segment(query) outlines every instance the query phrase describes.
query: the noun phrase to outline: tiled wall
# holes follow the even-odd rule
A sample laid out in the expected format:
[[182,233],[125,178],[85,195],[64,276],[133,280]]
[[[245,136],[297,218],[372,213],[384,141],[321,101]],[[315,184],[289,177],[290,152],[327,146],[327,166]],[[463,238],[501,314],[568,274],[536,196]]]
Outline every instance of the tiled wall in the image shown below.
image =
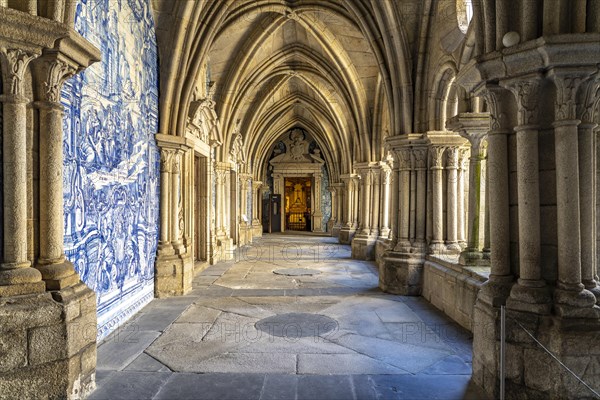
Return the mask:
[[83,281],[97,293],[99,339],[103,338],[153,298],[154,266],[158,233],[159,157],[154,137],[157,131],[158,113],[158,83],[157,50],[150,0],[78,0],[75,29],[101,50],[103,59],[67,82],[63,90],[62,99],[65,108],[64,131],[64,192],[65,214],[65,248],[68,258],[73,262]]
[[323,215],[323,219],[322,226],[325,231],[327,228],[327,224],[331,217],[332,207],[332,203],[331,194],[328,190],[329,184],[329,176],[328,171],[325,165],[322,168],[321,198],[321,206]]

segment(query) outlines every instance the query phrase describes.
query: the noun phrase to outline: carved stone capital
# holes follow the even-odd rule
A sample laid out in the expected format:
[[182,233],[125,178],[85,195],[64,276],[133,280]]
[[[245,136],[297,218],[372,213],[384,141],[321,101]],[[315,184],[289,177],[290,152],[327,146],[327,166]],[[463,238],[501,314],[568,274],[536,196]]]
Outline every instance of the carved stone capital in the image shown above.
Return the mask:
[[32,65],[34,71],[38,94],[40,100],[58,104],[60,103],[60,95],[63,83],[77,72],[78,67],[60,58],[55,54],[43,56],[34,61]]
[[264,186],[262,185],[264,185],[262,181],[258,181],[254,180],[253,182],[252,180],[252,185],[254,190],[258,190]]
[[509,118],[506,110],[508,101],[507,94],[510,92],[498,85],[488,84],[479,89],[477,93],[478,96],[482,96],[487,103],[490,114],[490,130],[501,130],[507,128]]
[[577,117],[577,93],[581,83],[589,77],[575,71],[571,72],[555,71],[554,70],[549,74],[552,79],[556,88],[555,111],[555,120],[558,121],[575,120]]
[[0,50],[0,64],[2,69],[3,85],[4,95],[23,95],[23,80],[25,72],[30,62],[40,55],[19,49],[8,49],[6,50]]
[[172,161],[174,153],[173,149],[169,149],[161,148],[160,153],[160,171],[163,172],[171,172],[172,168]]
[[539,111],[541,79],[540,75],[536,75],[531,77],[506,82],[502,84],[512,92],[516,99],[518,111],[518,124],[522,126],[527,125],[537,125],[538,123]]
[[427,169],[427,148],[416,148],[412,150],[412,154],[415,168],[417,169],[421,169],[422,170]]
[[175,174],[179,174],[181,171],[182,156],[183,152],[179,150],[175,150],[173,153],[172,159],[171,172]]
[[577,119],[581,120],[584,123],[593,123],[595,120],[595,113],[600,103],[600,71],[582,83],[578,92],[577,111]]
[[457,147],[448,147],[446,153],[446,168],[451,169],[458,169],[459,165],[459,148]]
[[392,170],[388,167],[382,169],[382,183],[383,185],[387,185],[391,184],[392,180]]
[[445,147],[441,146],[432,146],[429,150],[430,158],[429,156],[430,162],[430,167],[433,169],[442,169],[443,167],[443,155],[446,149]]
[[462,170],[467,170],[468,168],[468,161],[470,157],[470,149],[468,148],[464,148],[464,147],[459,149],[459,154],[458,158],[459,160],[459,168]]
[[410,170],[411,168],[411,152],[410,148],[405,148],[403,149],[399,149],[395,151],[397,158],[398,162],[398,166],[400,170]]

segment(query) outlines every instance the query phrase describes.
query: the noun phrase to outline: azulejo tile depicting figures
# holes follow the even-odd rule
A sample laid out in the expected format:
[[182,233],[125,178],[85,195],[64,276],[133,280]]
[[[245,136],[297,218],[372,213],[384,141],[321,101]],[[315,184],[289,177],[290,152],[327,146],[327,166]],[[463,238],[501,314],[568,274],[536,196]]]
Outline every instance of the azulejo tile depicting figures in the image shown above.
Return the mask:
[[65,107],[64,130],[64,165],[65,249],[67,256],[74,264],[83,281],[96,292],[98,305],[98,339],[104,337],[153,298],[154,286],[154,264],[158,233],[159,157],[154,137],[158,127],[158,81],[157,48],[153,21],[149,0],[79,0],[77,5],[75,29],[102,51],[102,60],[65,83],[62,94],[62,101]]

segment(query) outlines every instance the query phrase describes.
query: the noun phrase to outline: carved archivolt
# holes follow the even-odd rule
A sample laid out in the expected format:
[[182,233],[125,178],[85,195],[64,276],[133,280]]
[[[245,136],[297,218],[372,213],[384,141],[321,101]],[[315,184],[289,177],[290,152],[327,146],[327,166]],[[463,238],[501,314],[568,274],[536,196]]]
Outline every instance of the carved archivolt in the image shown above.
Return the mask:
[[211,139],[216,140],[218,139],[220,130],[220,123],[214,107],[215,107],[215,103],[210,97],[201,100],[192,102],[189,109],[187,125],[187,133],[200,140],[205,143],[209,144]]

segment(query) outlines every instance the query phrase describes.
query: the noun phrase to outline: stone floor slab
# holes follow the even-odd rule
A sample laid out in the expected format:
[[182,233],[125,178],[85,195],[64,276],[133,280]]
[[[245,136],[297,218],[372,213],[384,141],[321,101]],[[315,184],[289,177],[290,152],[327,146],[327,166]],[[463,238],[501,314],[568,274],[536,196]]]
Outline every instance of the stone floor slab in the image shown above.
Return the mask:
[[260,399],[261,392],[264,380],[264,375],[256,374],[174,374],[153,399],[160,400],[255,400]]
[[113,336],[106,341],[98,348],[97,359],[97,369],[100,370],[104,369],[109,370],[120,370],[124,368],[134,360],[160,335],[160,332],[152,331],[140,331],[124,338],[121,336]]
[[88,400],[129,400],[152,399],[160,389],[167,381],[172,373],[164,372],[153,372],[149,373],[131,372],[122,372],[112,374],[112,375],[98,384],[98,389],[88,397]]
[[[377,269],[375,263],[350,259],[350,246],[326,247],[334,243],[335,238],[282,235],[268,235],[255,242],[266,248],[272,247],[268,260],[250,260],[240,256],[236,262],[229,262],[206,268],[194,281],[194,289],[185,297],[154,300],[131,320],[129,335],[136,334],[135,341],[124,342],[123,335],[109,337],[98,349],[98,389],[93,395],[99,398],[211,399],[349,399],[371,400],[426,398],[452,399],[457,398],[476,399],[481,392],[470,386],[471,364],[471,336],[421,298],[387,295],[377,288]],[[261,319],[289,313],[301,313],[332,318],[338,325],[333,331],[301,338],[275,336],[257,329],[255,325]],[[320,270],[317,276],[284,276],[273,274],[275,268],[292,268]],[[292,240],[301,252],[293,261],[289,249],[285,255],[280,250]],[[323,257],[323,250],[329,250],[328,257]],[[319,249],[317,261],[314,249]]]
[[302,376],[298,378],[297,400],[347,400],[355,398],[352,388],[352,383],[349,376]]
[[381,360],[375,359],[362,354],[300,354],[298,357],[298,373],[303,374],[329,375],[372,374],[404,374],[408,373],[407,371],[386,363]]
[[124,369],[125,371],[146,372],[172,372],[169,368],[152,357],[145,353],[142,353],[131,363]]

